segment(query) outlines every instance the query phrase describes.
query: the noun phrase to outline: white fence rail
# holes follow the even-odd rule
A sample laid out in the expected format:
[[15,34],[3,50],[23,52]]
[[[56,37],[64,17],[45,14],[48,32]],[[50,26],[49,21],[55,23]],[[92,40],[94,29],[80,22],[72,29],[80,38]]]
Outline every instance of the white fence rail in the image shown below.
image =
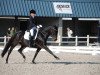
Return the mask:
[[[87,45],[85,46],[90,46],[91,45],[91,40],[90,42],[91,38],[92,40],[96,40],[92,42],[93,43],[97,42],[97,37],[89,37],[89,35],[86,36],[88,37],[77,37],[79,36],[73,37],[75,40],[74,44],[75,42],[75,46],[78,46],[79,43],[85,43]],[[79,40],[80,39],[82,40]],[[86,40],[83,40],[84,39]],[[70,42],[69,41],[69,43],[70,43]]]
[[[97,37],[90,37],[88,34],[87,37],[79,37],[77,36],[69,38],[73,40],[68,41],[69,37],[62,37],[61,39],[59,36],[57,41],[48,40],[47,43],[52,45],[52,43],[57,43],[58,45],[59,46],[65,44],[66,45],[70,44],[74,44],[74,46],[79,46],[79,43],[81,43],[85,44],[85,46],[95,45],[99,45],[97,43]],[[5,37],[0,37],[0,44],[1,44],[5,45],[10,38],[11,37],[9,37],[3,36]],[[92,44],[90,40],[94,40],[96,40],[92,42]],[[48,38],[51,39],[51,37]],[[64,40],[63,41],[63,39],[64,39]],[[81,39],[81,40],[80,41],[80,39]]]
[[[85,44],[85,46],[98,45],[98,38],[97,37],[93,37],[92,35],[92,37],[88,35],[86,36],[88,37],[79,37],[77,36],[69,38],[70,37],[62,37],[61,40],[59,36],[58,39],[59,40],[55,42],[53,41],[48,41],[48,43],[58,43],[59,46],[65,44],[66,47],[68,44],[74,44],[74,46],[79,46],[80,42],[81,43]],[[91,41],[92,39],[92,43]],[[63,39],[64,39],[64,40],[63,41]],[[68,40],[69,39],[71,40]],[[93,42],[93,40],[94,40],[94,41]]]

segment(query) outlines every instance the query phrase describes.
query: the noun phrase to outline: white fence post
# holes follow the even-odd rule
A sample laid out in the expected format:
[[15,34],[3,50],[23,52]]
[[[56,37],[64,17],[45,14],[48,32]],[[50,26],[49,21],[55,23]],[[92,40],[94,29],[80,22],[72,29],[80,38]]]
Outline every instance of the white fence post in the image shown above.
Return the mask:
[[89,46],[89,35],[87,35],[87,46]]
[[6,44],[7,38],[8,37],[4,36],[4,47]]
[[58,41],[60,47],[61,45],[61,39],[63,39],[59,36],[58,37]]
[[75,46],[78,46],[78,36],[76,36],[75,39]]

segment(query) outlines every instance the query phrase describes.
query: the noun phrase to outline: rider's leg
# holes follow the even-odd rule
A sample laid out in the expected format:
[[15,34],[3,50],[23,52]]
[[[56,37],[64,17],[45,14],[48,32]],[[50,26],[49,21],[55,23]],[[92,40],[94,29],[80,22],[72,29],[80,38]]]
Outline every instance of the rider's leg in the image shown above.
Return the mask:
[[29,31],[31,32],[30,43],[30,47],[33,47],[34,45],[35,37],[37,32],[36,27],[34,27]]
[[33,38],[34,37],[30,36],[30,47],[33,47]]
[[34,33],[33,36],[33,40],[37,39],[36,38],[35,39],[37,31],[35,28],[33,32]]
[[32,38],[33,34],[33,27],[30,31],[30,35],[29,42],[30,47],[32,47],[32,42],[33,44],[32,40],[33,42],[33,36]]

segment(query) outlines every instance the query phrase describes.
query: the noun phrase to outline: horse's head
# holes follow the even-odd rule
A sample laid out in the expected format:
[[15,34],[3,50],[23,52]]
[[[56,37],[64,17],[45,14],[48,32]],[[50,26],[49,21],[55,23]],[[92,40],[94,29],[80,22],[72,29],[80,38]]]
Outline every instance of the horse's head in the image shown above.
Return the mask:
[[50,31],[51,36],[55,42],[57,40],[58,28],[57,26],[51,26]]

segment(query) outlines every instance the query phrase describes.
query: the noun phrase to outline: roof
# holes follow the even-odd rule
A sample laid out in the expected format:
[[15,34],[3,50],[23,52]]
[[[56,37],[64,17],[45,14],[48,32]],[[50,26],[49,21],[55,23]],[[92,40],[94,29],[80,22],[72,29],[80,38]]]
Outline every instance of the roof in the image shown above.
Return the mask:
[[[100,0],[0,0],[0,16],[27,16],[29,15],[29,11],[32,9],[35,9],[37,13],[37,16],[50,17],[90,17],[88,18],[94,17],[92,18],[100,17]],[[70,2],[72,9],[73,14],[59,14],[55,13],[53,6],[53,2]]]
[[32,0],[35,1],[64,1],[77,2],[100,2],[100,0]]

